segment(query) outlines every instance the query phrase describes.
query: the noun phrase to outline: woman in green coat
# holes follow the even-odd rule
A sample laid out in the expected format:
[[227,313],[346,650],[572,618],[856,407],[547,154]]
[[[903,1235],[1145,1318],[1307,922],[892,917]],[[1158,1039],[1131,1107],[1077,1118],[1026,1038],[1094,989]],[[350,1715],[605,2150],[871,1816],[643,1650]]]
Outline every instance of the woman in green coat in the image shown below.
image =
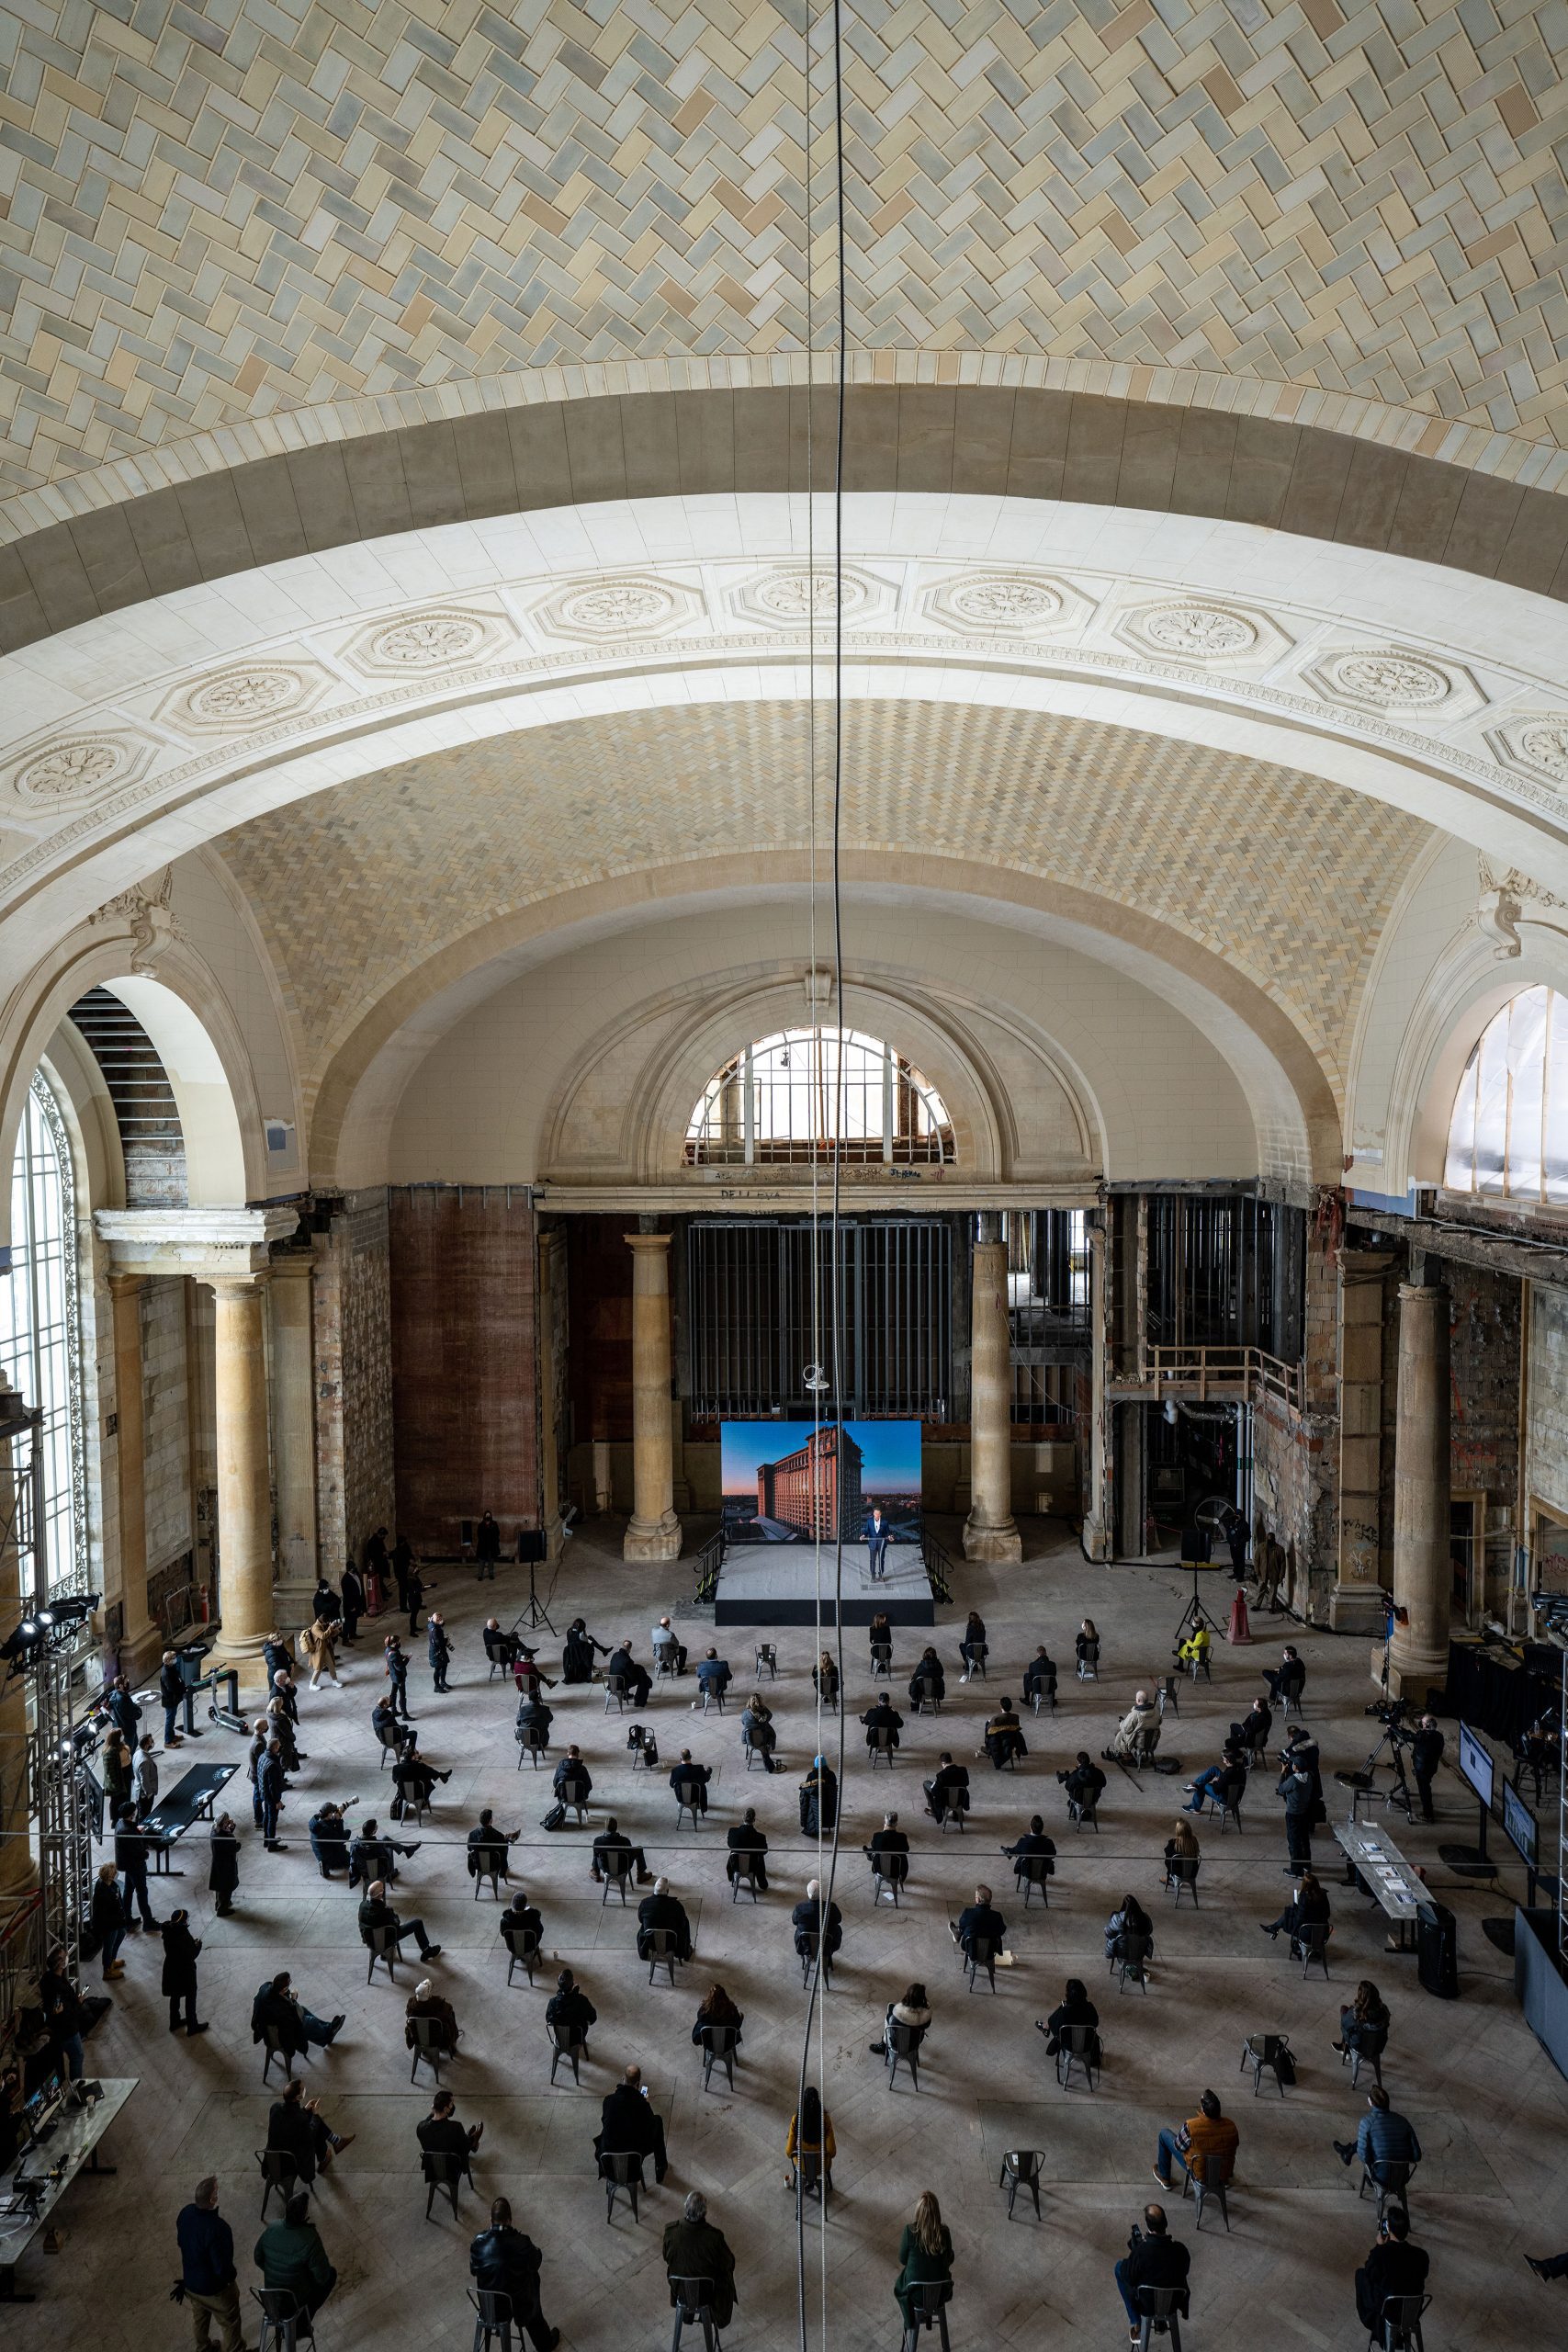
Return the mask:
[[951,2300],[953,2246],[950,2233],[942,2222],[936,2196],[928,2190],[919,2197],[913,2222],[903,2228],[898,2249],[900,2271],[893,2288],[907,2327],[912,2323],[908,2292],[914,2286],[933,2283],[943,2284],[942,2302]]

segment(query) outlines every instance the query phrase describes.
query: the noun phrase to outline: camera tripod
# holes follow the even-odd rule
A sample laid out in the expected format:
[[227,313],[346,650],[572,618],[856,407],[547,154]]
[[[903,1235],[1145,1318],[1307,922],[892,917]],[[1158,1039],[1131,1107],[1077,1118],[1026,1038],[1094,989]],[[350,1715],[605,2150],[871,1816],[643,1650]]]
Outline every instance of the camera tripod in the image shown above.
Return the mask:
[[[1352,1815],[1362,1798],[1370,1804],[1380,1800],[1403,1811],[1407,1821],[1413,1819],[1415,1799],[1405,1776],[1403,1757],[1403,1744],[1395,1726],[1386,1724],[1380,1738],[1359,1772],[1336,1772],[1336,1780],[1352,1792]],[[1393,1785],[1386,1794],[1374,1787],[1375,1770],[1385,1748],[1389,1749]]]
[[1215,1636],[1224,1639],[1224,1628],[1205,1608],[1199,1596],[1200,1564],[1191,1565],[1192,1594],[1179,1619],[1173,1636],[1173,1650],[1179,1649],[1189,1631],[1205,1627]]

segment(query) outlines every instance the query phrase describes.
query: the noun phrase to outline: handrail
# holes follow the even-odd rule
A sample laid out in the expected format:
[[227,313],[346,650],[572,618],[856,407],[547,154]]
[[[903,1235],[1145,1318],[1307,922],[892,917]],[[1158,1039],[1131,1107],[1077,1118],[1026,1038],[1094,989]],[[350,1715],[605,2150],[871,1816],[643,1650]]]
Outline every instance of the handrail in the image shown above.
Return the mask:
[[694,1560],[694,1570],[695,1583],[694,1599],[698,1603],[708,1603],[716,1598],[719,1577],[728,1546],[724,1533],[721,1528],[703,1544]]
[[1250,1395],[1256,1391],[1277,1396],[1299,1409],[1302,1400],[1302,1367],[1289,1364],[1251,1345],[1183,1347],[1159,1343],[1146,1343],[1141,1350],[1135,1376],[1158,1389],[1167,1386],[1196,1387],[1201,1400],[1207,1396],[1210,1384],[1243,1385]]
[[929,1531],[922,1531],[921,1541],[922,1558],[934,1600],[943,1604],[952,1604],[952,1592],[949,1578],[954,1565],[950,1556]]

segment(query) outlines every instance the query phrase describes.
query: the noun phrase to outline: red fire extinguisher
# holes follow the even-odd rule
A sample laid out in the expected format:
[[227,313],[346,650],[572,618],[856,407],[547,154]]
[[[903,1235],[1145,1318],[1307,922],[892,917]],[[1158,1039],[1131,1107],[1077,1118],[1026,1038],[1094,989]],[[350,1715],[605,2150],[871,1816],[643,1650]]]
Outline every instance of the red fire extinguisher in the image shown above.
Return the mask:
[[206,1625],[209,1622],[210,1612],[209,1589],[205,1587],[199,1587],[197,1598],[200,1624]]

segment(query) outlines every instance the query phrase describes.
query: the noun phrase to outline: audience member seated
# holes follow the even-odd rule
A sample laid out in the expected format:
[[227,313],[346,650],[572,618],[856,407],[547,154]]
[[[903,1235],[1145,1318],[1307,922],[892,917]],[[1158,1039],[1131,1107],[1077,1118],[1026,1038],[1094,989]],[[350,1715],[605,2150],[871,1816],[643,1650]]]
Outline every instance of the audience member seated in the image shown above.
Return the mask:
[[984,1620],[977,1611],[970,1611],[967,1614],[964,1634],[959,1644],[959,1654],[964,1664],[959,1681],[967,1683],[973,1674],[981,1672],[989,1648]]
[[413,1736],[400,1719],[389,1698],[383,1696],[377,1701],[372,1712],[371,1724],[378,1739],[384,1745],[391,1745],[399,1751]]
[[648,1868],[643,1849],[631,1843],[619,1830],[616,1817],[609,1816],[604,1829],[593,1841],[591,1880],[601,1883],[605,1874],[601,1856],[609,1851],[625,1852],[631,1857],[637,1884],[651,1884],[652,1874]]
[[647,1670],[634,1657],[629,1638],[624,1638],[607,1658],[604,1670],[606,1680],[618,1678],[625,1681],[627,1695],[638,1709],[647,1707],[652,1685]]
[[681,1801],[684,1792],[683,1784],[694,1784],[694,1804],[697,1811],[705,1815],[708,1802],[707,1790],[711,1776],[711,1767],[694,1763],[690,1747],[682,1749],[680,1759],[669,1774],[669,1786]]
[[1159,1745],[1161,1724],[1156,1704],[1144,1689],[1135,1692],[1133,1704],[1119,1724],[1111,1747],[1103,1752],[1122,1762],[1134,1763],[1148,1760]]
[[1129,1891],[1107,1920],[1103,1930],[1105,1953],[1108,1960],[1119,1960],[1124,1957],[1124,1939],[1152,1939],[1154,1932],[1153,1921],[1135,1896]]
[[1223,1811],[1233,1794],[1238,1798],[1245,1792],[1247,1774],[1239,1755],[1227,1745],[1221,1761],[1198,1773],[1193,1781],[1184,1784],[1190,1800],[1182,1810],[1194,1815],[1201,1815],[1206,1803],[1213,1803]]
[[740,1874],[739,1857],[749,1855],[755,1858],[753,1875],[759,1891],[767,1891],[765,1857],[768,1849],[766,1836],[757,1825],[755,1808],[747,1807],[741,1823],[730,1828],[727,1839],[728,1849],[727,1874],[732,1883]]
[[566,1793],[569,1783],[576,1784],[576,1792],[584,1804],[591,1794],[593,1783],[579,1746],[574,1743],[570,1745],[564,1756],[557,1762],[552,1778],[553,1793],[558,1800],[567,1801]]
[[[664,1615],[651,1632],[651,1645],[659,1662],[668,1662],[677,1674],[683,1673],[687,1666],[688,1651],[676,1635],[670,1616]],[[661,1655],[667,1651],[669,1655],[666,1661]]]
[[401,1842],[380,1836],[376,1817],[367,1818],[349,1848],[349,1887],[364,1884],[367,1889],[378,1878],[389,1886],[398,1879],[394,1857],[412,1858],[419,1849],[421,1841]]
[[865,1744],[868,1751],[879,1746],[878,1734],[886,1733],[888,1749],[897,1749],[899,1746],[904,1719],[894,1708],[888,1696],[884,1692],[859,1719],[866,1733]]
[[761,1758],[765,1772],[772,1774],[777,1768],[774,1758],[776,1733],[773,1724],[772,1712],[759,1694],[752,1694],[743,1711],[740,1724],[742,1742]]
[[563,1644],[562,1670],[561,1679],[565,1685],[591,1684],[595,1673],[594,1660],[598,1656],[609,1657],[608,1647],[596,1640],[587,1630],[584,1619],[580,1616],[572,1620]]
[[1247,1714],[1237,1727],[1237,1744],[1244,1747],[1250,1752],[1257,1749],[1266,1750],[1272,1733],[1273,1717],[1269,1702],[1260,1695],[1254,1699]]
[[671,2306],[678,2301],[674,2280],[703,2278],[710,2283],[709,2307],[715,2326],[721,2330],[731,2323],[735,2301],[734,2258],[721,2232],[708,2221],[706,2200],[700,2192],[693,2191],[685,2199],[682,2219],[665,2225],[662,2241],[662,2258],[671,2287]]
[[416,2126],[416,2134],[422,2153],[457,2157],[461,2170],[468,2173],[470,2157],[476,2153],[484,2129],[483,2121],[467,2128],[457,2119],[455,2095],[443,2087],[434,2093],[431,2114]]
[[656,2183],[663,2183],[668,2167],[664,2127],[643,2086],[640,2067],[634,2064],[626,2065],[623,2080],[603,2101],[601,2128],[593,2142],[594,2157],[606,2154],[636,2154],[653,2160]]
[[969,1778],[967,1767],[955,1765],[950,1751],[942,1751],[939,1760],[939,1770],[933,1779],[923,1783],[929,1813],[940,1823],[947,1812],[962,1814],[969,1808]]
[[1206,1625],[1198,1623],[1176,1648],[1174,1654],[1179,1665],[1190,1673],[1208,1670],[1211,1647],[1211,1635]]
[[935,2284],[942,2286],[942,2302],[952,2300],[953,2240],[942,2219],[938,2199],[932,2192],[926,2190],[919,2199],[913,2221],[903,2227],[898,2250],[899,2271],[894,2284],[894,2291],[907,2332],[914,2323],[910,2296],[912,2288]]
[[543,1934],[542,1916],[536,1907],[531,1903],[522,1888],[511,1890],[509,1901],[498,1922],[499,1931],[531,1931],[538,1941],[542,1943]]
[[417,1736],[410,1733],[406,1747],[393,1768],[393,1777],[396,1792],[391,1810],[394,1818],[401,1819],[409,1808],[430,1804],[436,1781],[446,1783],[452,1777],[450,1769],[440,1770],[431,1767],[417,1754]]
[[269,2029],[276,2034],[279,2049],[297,2056],[307,2056],[310,2045],[331,2047],[346,2018],[343,2012],[325,2023],[303,2007],[292,1990],[290,1973],[283,1970],[262,1983],[254,1999],[251,2019],[253,2042],[261,2045]]
[[1035,1874],[1023,1865],[1036,1859],[1045,1865],[1040,1875],[1046,1879],[1054,1875],[1056,1849],[1054,1840],[1044,1833],[1042,1815],[1032,1815],[1027,1832],[1017,1838],[1011,1846],[1001,1846],[1000,1852],[1015,1860],[1015,1879],[1021,1882]]
[[976,1886],[973,1903],[964,1908],[955,1921],[950,1921],[950,1932],[966,1961],[971,1959],[975,1943],[979,1940],[989,1945],[993,1961],[1004,1947],[1007,1932],[1006,1921],[993,1905],[991,1888],[983,1884]]
[[1354,2277],[1356,2305],[1361,2325],[1381,2340],[1381,2325],[1384,2302],[1391,2298],[1423,2295],[1429,2269],[1427,2252],[1409,2242],[1409,2214],[1392,2203],[1387,2209],[1377,2240]]
[[308,2318],[300,2333],[313,2336],[312,2321],[336,2285],[337,2272],[328,2258],[321,2236],[310,2219],[310,2194],[302,2190],[288,2199],[282,2219],[265,2226],[254,2250],[254,2259],[262,2275],[264,2290],[292,2293],[303,2306]]
[[731,1679],[730,1668],[727,1660],[719,1658],[716,1649],[710,1648],[697,1666],[697,1682],[701,1690],[711,1695],[716,1700],[722,1698],[728,1690]]
[[1043,2021],[1036,2020],[1036,2029],[1046,2036],[1048,2054],[1055,2057],[1059,2053],[1063,2030],[1071,2028],[1088,2028],[1091,2038],[1087,2054],[1097,2071],[1101,2062],[1098,2011],[1080,1979],[1066,1979],[1063,1999]]
[[509,1833],[499,1830],[495,1825],[491,1807],[482,1808],[478,1826],[468,1833],[467,1842],[467,1870],[471,1878],[493,1871],[501,1880],[508,1879],[508,1848],[521,1834],[521,1828]]
[[1358,2157],[1374,2179],[1381,2179],[1382,2168],[1391,2164],[1414,2165],[1421,2160],[1421,2149],[1416,2131],[1407,2120],[1392,2109],[1387,2092],[1379,2085],[1368,2093],[1368,2111],[1361,2119],[1354,2143],[1334,2142],[1335,2149],[1347,2167]]
[[1100,1645],[1100,1638],[1092,1620],[1085,1617],[1075,1638],[1076,1669],[1079,1679],[1086,1679],[1098,1672],[1098,1663]]
[[586,2047],[588,2032],[596,2020],[596,2009],[580,1986],[571,1970],[568,1967],[558,1973],[556,1991],[546,2007],[546,2024],[552,2030],[558,2028]]
[[1227,2177],[1235,2165],[1240,2139],[1235,2123],[1224,2116],[1219,2098],[1207,2088],[1201,2096],[1199,2112],[1176,2129],[1161,2129],[1154,2165],[1155,2178],[1167,2189],[1174,2185],[1170,2168],[1174,2160],[1199,2184],[1209,2179],[1209,2164],[1217,2160],[1222,2177]]
[[396,1947],[411,1934],[414,1939],[422,1960],[429,1960],[439,1955],[442,1947],[430,1941],[422,1918],[402,1919],[388,1901],[385,1883],[378,1881],[371,1883],[358,1907],[358,1927],[362,1943],[369,1951],[375,1931],[389,1928],[393,1931]]
[[731,1999],[723,1984],[716,1982],[711,1986],[699,2007],[692,2032],[692,2042],[702,2047],[704,2030],[709,2028],[729,2028],[733,2032],[737,2044],[740,2041],[743,2014]]
[[339,1871],[346,1871],[349,1865],[349,1851],[343,1807],[329,1801],[323,1804],[310,1819],[308,1826],[311,1851],[323,1877],[330,1877]]
[[1022,1686],[1026,1703],[1032,1704],[1037,1696],[1047,1699],[1055,1692],[1057,1682],[1057,1670],[1045,1645],[1040,1644],[1024,1671]]
[[536,1686],[526,1690],[519,1701],[514,1720],[514,1739],[521,1747],[539,1745],[548,1748],[553,1720],[553,1711]]
[[488,1662],[510,1670],[519,1655],[520,1644],[515,1634],[503,1631],[497,1617],[492,1616],[486,1621],[482,1630],[482,1642]]
[[560,2330],[550,2327],[543,2317],[540,2301],[541,2253],[538,2247],[513,2224],[510,2202],[502,2197],[491,2202],[489,2228],[472,2240],[469,2256],[469,2272],[479,2290],[507,2297],[513,2320],[525,2333],[535,2352],[554,2352],[560,2340]]
[[304,2081],[295,2077],[286,2082],[280,2097],[270,2108],[266,2146],[269,2151],[288,2154],[293,2161],[300,2182],[309,2187],[339,2152],[351,2144],[356,2134],[338,2135],[332,2131],[320,2112],[320,2098],[306,2098]]
[[945,1679],[943,1668],[934,1646],[928,1645],[914,1669],[908,1686],[909,1703],[918,1706],[925,1693],[922,1686],[929,1679],[933,1686],[931,1695],[940,1702],[945,1699]]
[[985,1730],[983,1747],[995,1770],[999,1771],[1013,1758],[1027,1756],[1027,1744],[1010,1698],[1003,1696],[997,1713],[987,1723]]
[[648,1962],[652,1956],[652,1934],[663,1930],[674,1937],[674,1956],[682,1962],[689,1962],[694,1954],[689,1917],[682,1905],[671,1892],[669,1880],[661,1875],[655,1881],[653,1890],[638,1905],[637,1948],[638,1959]]
[[840,1949],[842,1939],[841,1915],[836,1903],[823,1903],[819,1880],[813,1879],[808,1882],[805,1898],[795,1906],[791,1916],[796,1953],[804,1958],[807,1951],[807,1938],[815,1934],[820,1938],[819,1949],[824,1958],[830,1959]]
[[1068,1770],[1058,1772],[1056,1777],[1066,1792],[1069,1818],[1075,1820],[1094,1810],[1107,1784],[1106,1776],[1086,1750],[1079,1749],[1074,1765]]
[[1261,1931],[1274,1939],[1283,1930],[1289,1931],[1292,1951],[1300,1952],[1302,1930],[1311,1925],[1328,1925],[1330,1918],[1330,1902],[1327,1893],[1308,1868],[1303,1870],[1291,1902],[1273,1922],[1261,1923]]
[[1190,1878],[1193,1874],[1191,1867],[1201,1860],[1201,1845],[1196,1833],[1190,1822],[1179,1815],[1173,1828],[1173,1835],[1166,1842],[1164,1849],[1165,1883],[1169,1887],[1182,1878]]
[[1184,2244],[1168,2237],[1166,2211],[1157,2202],[1145,2206],[1143,2229],[1135,2225],[1130,2236],[1128,2255],[1114,2265],[1114,2278],[1126,2312],[1132,2342],[1140,2341],[1142,2318],[1136,2298],[1141,2287],[1177,2290],[1185,2300],[1190,2267],[1190,2252]]
[[430,1979],[420,1982],[405,2007],[405,2047],[412,2051],[419,2045],[414,2028],[416,2020],[425,2020],[436,2027],[438,2048],[449,2057],[457,2054],[460,2039],[460,2032],[451,2002],[435,1993]]
[[886,2010],[882,2039],[869,2047],[872,2054],[886,2058],[889,2041],[889,2028],[897,2025],[923,2034],[932,2021],[925,1984],[917,1982],[911,1984],[898,2000],[888,2003]]
[[903,1884],[908,1880],[909,1847],[908,1836],[899,1829],[897,1813],[890,1811],[885,1815],[882,1827],[873,1835],[869,1847],[863,1849],[869,1859],[874,1858],[874,1866],[888,1883]]
[[1370,1980],[1359,1981],[1352,2005],[1340,2009],[1340,2036],[1331,2046],[1341,2054],[1381,2055],[1390,2029],[1391,2018],[1375,1984]]
[[1269,1699],[1278,1706],[1288,1697],[1299,1698],[1304,1686],[1306,1668],[1294,1645],[1286,1644],[1283,1648],[1280,1666],[1277,1668],[1261,1669],[1262,1677],[1268,1685]]
[[[791,2116],[786,2136],[785,2156],[797,2172],[801,2156],[814,2157],[818,2161],[822,2187],[831,2188],[831,2165],[836,2154],[836,2141],[830,2114],[823,2106],[816,2086],[807,2085],[799,2112]],[[793,2188],[795,2184],[794,2176],[786,2185]]]
[[546,1676],[538,1661],[536,1648],[518,1636],[513,1668],[514,1685],[521,1698],[542,1699],[545,1690],[555,1687],[555,1679]]
[[815,1758],[798,1791],[800,1830],[807,1837],[827,1836],[835,1827],[838,1813],[838,1777],[819,1754]]
[[830,1651],[823,1648],[812,1668],[812,1679],[814,1693],[826,1707],[835,1707],[838,1702],[840,1680],[836,1661]]

